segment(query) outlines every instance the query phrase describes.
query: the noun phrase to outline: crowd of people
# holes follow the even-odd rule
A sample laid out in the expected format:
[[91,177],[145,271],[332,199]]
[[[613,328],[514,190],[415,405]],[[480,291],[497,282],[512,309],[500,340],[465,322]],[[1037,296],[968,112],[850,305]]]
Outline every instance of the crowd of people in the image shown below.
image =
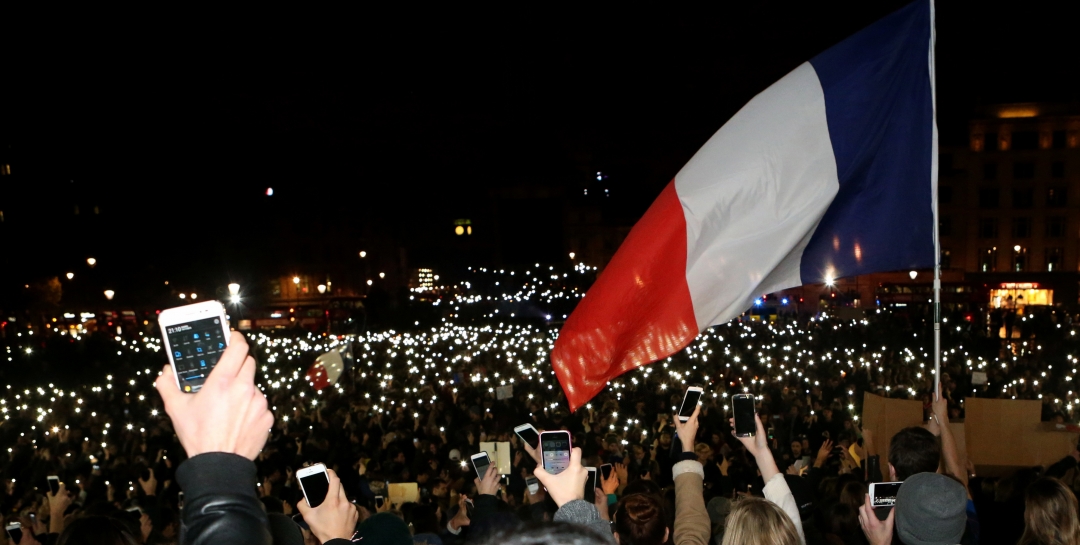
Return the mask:
[[[1075,495],[1078,451],[1049,468],[1024,470],[1005,478],[983,479],[958,463],[946,422],[963,416],[963,398],[977,396],[1043,399],[1046,417],[1072,421],[1071,366],[1046,363],[1070,360],[1075,337],[1069,323],[1051,323],[1028,339],[1006,345],[970,329],[951,330],[945,340],[941,396],[934,400],[926,323],[885,312],[854,323],[830,319],[774,324],[739,322],[711,329],[679,355],[624,376],[575,413],[569,413],[545,358],[554,337],[549,331],[517,326],[445,328],[411,335],[395,333],[344,342],[319,336],[293,339],[235,335],[229,351],[199,394],[180,394],[151,336],[93,341],[122,344],[106,384],[12,389],[0,396],[0,477],[4,481],[3,523],[20,522],[23,543],[318,543],[362,537],[365,543],[553,542],[641,544],[768,543],[1075,543],[1078,533]],[[928,425],[902,431],[882,453],[857,419],[866,391],[925,400]],[[568,470],[549,476],[538,463],[538,454],[512,431],[526,422],[541,430],[568,430],[575,446]],[[331,346],[350,354],[350,368],[332,386],[316,392],[302,374],[315,355]],[[729,396],[745,391],[758,396],[758,433],[747,439],[732,436]],[[331,493],[321,506],[309,509],[296,477],[297,471],[320,462],[328,468]],[[477,475],[468,460],[487,443],[510,443],[510,473]],[[892,515],[867,505],[868,484],[903,480]],[[673,417],[689,384],[705,387],[699,409],[686,424]],[[612,464],[611,479],[601,479],[592,504],[584,502],[584,468]],[[390,484],[416,483],[417,497],[396,502]],[[47,353],[50,342],[75,343],[56,336],[35,347]],[[57,475],[63,486],[53,494],[46,478]],[[975,371],[987,372],[986,385],[971,381]],[[531,475],[542,483],[533,490],[526,483]]]

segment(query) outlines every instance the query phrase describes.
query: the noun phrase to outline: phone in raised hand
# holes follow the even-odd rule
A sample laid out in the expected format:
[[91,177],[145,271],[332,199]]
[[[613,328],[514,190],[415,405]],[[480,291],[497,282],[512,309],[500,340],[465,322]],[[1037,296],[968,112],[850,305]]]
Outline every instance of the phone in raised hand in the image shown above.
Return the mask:
[[470,457],[470,461],[477,475],[478,479],[483,480],[484,477],[491,463],[488,453],[484,450],[479,453],[475,454]]
[[756,429],[755,413],[756,415],[754,396],[750,394],[737,394],[732,397],[732,401],[735,429],[735,433],[737,437],[751,437],[755,435]]
[[569,431],[547,431],[540,434],[541,459],[543,463],[543,469],[550,474],[556,474],[560,473],[569,466],[571,450],[571,437]]
[[585,492],[584,500],[589,503],[594,503],[596,499],[595,494],[595,489],[597,485],[597,468],[593,467],[585,467],[588,473],[588,474],[584,487],[584,494]]
[[47,476],[47,480],[49,487],[50,491],[54,496],[59,493],[60,482],[59,477],[54,475],[49,475],[51,476]]
[[303,494],[309,506],[313,508],[318,507],[325,499],[329,491],[329,478],[324,464],[319,463],[299,470],[296,474]]
[[693,414],[700,399],[703,393],[703,388],[694,386],[689,386],[685,392],[683,400],[678,412],[678,417],[681,422],[687,422]]
[[207,301],[199,303],[163,310],[159,316],[159,325],[163,334],[165,350],[173,369],[178,388],[184,393],[193,393],[198,392],[228,345],[230,333],[225,309],[219,301]]
[[514,430],[515,434],[525,443],[529,445],[534,450],[538,448],[540,439],[538,431],[530,424],[525,424],[515,427]]
[[599,467],[603,481],[604,480],[610,479],[613,469],[613,465],[609,463],[608,464],[604,464]]
[[529,494],[536,495],[539,491],[539,482],[537,478],[533,476],[526,477],[526,483],[528,488]]
[[11,522],[4,527],[12,543],[17,544],[22,540],[22,530],[20,522]]
[[385,501],[384,496],[378,495],[376,496],[375,497],[375,505],[377,509],[381,509],[383,506]]

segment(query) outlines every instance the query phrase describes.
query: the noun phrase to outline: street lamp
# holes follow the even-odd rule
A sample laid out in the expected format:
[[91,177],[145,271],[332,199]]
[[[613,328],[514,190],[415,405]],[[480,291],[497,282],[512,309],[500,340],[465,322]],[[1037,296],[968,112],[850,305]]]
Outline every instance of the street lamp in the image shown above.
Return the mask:
[[95,266],[97,262],[97,261],[94,257],[89,257],[86,261],[91,268]]
[[111,290],[105,290],[104,293],[106,299],[110,301],[113,300],[115,294],[114,290],[109,289]]
[[295,284],[293,285],[298,285],[300,283],[300,279],[298,276],[294,276],[292,280],[292,282]]
[[909,272],[909,277],[914,281],[918,274],[917,271],[913,270]]
[[327,286],[324,284],[318,284],[317,289],[320,294],[324,294],[326,292]]

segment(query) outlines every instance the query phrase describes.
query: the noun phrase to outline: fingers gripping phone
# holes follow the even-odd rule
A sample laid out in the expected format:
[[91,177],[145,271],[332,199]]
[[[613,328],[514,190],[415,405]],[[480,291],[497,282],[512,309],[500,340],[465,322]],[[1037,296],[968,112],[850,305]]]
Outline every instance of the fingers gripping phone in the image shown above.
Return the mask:
[[163,310],[159,317],[159,324],[163,335],[166,352],[173,369],[178,388],[184,393],[194,393],[200,390],[209,374],[220,358],[229,342],[229,329],[224,307],[216,300]]
[[59,493],[59,489],[60,483],[59,476],[47,476],[47,480],[49,487],[50,491],[54,496]]
[[470,457],[470,460],[477,475],[478,479],[483,480],[484,477],[491,463],[489,455],[485,450]]
[[597,468],[593,467],[586,467],[588,474],[584,487],[585,497],[584,495],[584,500],[589,503],[595,503],[596,499],[595,493],[595,489],[597,485]]
[[687,388],[684,398],[679,410],[678,415],[680,422],[687,422],[693,414],[700,399],[703,393],[703,388],[694,386],[692,386]]
[[732,397],[734,422],[735,424],[735,433],[737,437],[750,437],[755,435],[756,429],[754,396],[750,394],[737,394]]
[[329,491],[329,480],[325,465],[320,463],[297,471],[297,475],[300,486],[308,505],[313,508],[318,507],[325,499]]
[[550,474],[556,474],[560,473],[568,467],[570,462],[571,446],[571,437],[569,431],[547,431],[540,434],[541,458],[543,462],[543,469]]
[[530,424],[524,424],[514,428],[514,431],[521,440],[535,450],[538,448],[540,439],[539,434],[535,428]]

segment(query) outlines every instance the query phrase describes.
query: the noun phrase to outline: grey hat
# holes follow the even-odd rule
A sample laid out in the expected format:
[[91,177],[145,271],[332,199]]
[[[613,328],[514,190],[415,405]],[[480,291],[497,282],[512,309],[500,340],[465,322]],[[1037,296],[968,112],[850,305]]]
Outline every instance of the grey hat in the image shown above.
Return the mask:
[[901,541],[907,545],[954,545],[960,543],[965,531],[967,519],[966,512],[967,494],[962,484],[947,476],[935,473],[919,473],[908,478],[899,489],[896,499],[895,510],[895,525]]

